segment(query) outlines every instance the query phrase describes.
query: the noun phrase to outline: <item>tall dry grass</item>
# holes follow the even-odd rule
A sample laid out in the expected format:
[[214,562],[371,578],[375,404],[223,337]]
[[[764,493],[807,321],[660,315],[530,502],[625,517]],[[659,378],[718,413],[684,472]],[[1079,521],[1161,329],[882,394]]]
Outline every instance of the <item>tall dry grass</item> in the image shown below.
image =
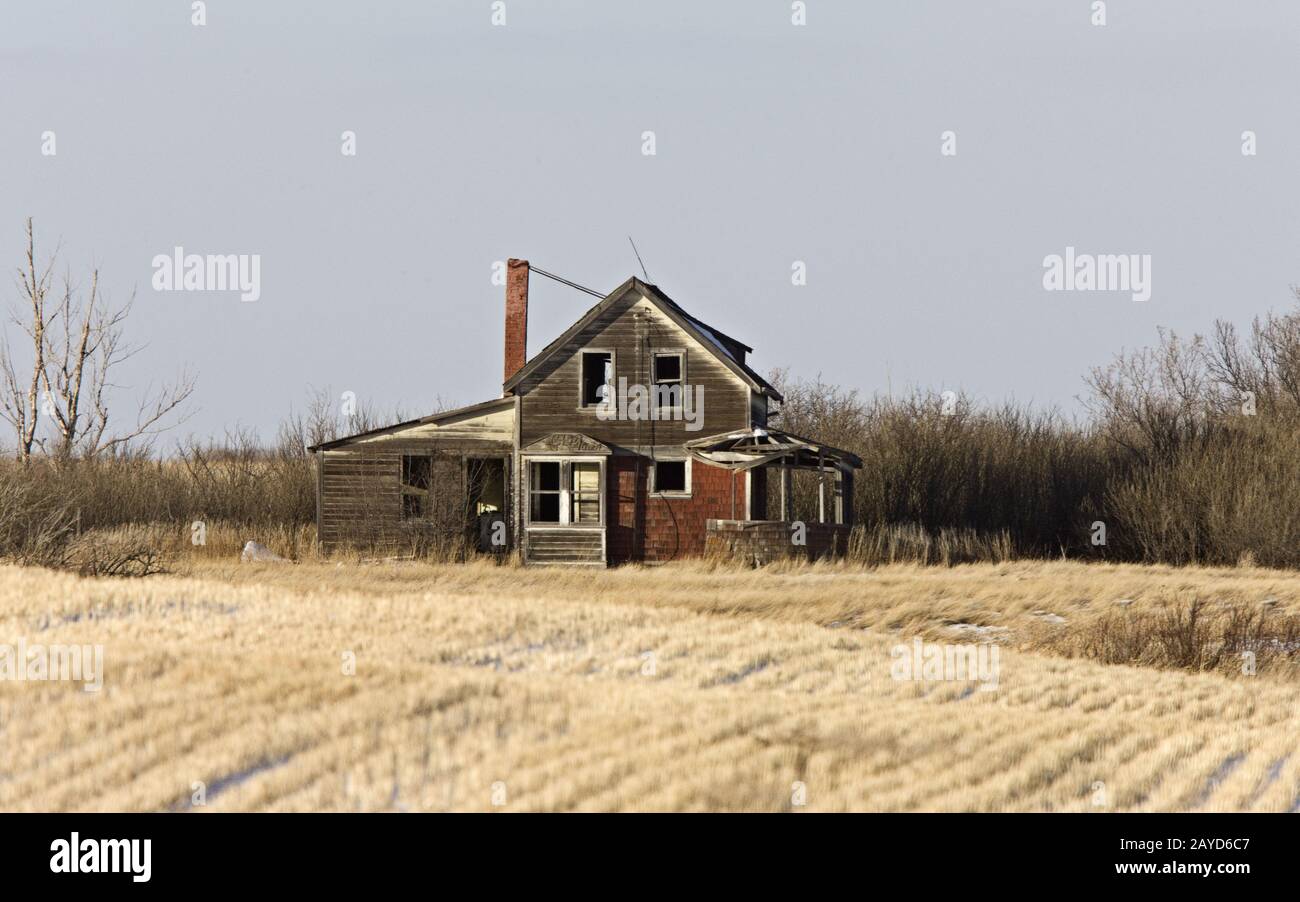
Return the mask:
[[1212,670],[1234,677],[1245,676],[1243,652],[1252,652],[1257,675],[1295,680],[1300,646],[1295,640],[1300,617],[1300,578],[1290,571],[1238,566],[1228,568],[1086,563],[1071,561],[1010,561],[997,565],[969,563],[936,568],[921,560],[879,564],[867,569],[850,560],[808,562],[790,558],[757,570],[741,562],[712,558],[660,566],[634,566],[598,571],[518,567],[482,560],[460,565],[421,560],[308,560],[295,567],[242,565],[220,557],[183,560],[177,571],[200,578],[267,587],[292,594],[325,585],[378,598],[435,587],[440,591],[489,596],[519,594],[546,605],[578,596],[598,604],[684,610],[704,615],[923,636],[936,641],[994,641],[1056,656],[1163,669]]
[[969,529],[942,528],[931,532],[916,524],[868,525],[859,524],[851,528],[844,559],[853,564],[871,567],[905,563],[951,566],[965,563],[986,562],[1000,563],[1014,559],[1017,555],[1008,530],[990,533]]
[[[0,682],[1,808],[6,810],[743,811],[1289,811],[1300,806],[1295,683],[1065,659],[1010,639],[1002,645],[996,688],[958,680],[905,681],[892,678],[894,649],[919,634],[961,643],[974,640],[955,628],[978,616],[1023,632],[1045,607],[1066,617],[1069,630],[1124,592],[1138,612],[1187,594],[1275,593],[1290,611],[1300,599],[1296,576],[1272,571],[1038,563],[930,568],[907,565],[868,571],[841,565],[751,571],[703,564],[590,572],[393,563],[340,567],[334,562],[239,567],[213,560],[194,577],[112,582],[32,569],[0,568],[0,637],[104,646],[103,691],[89,694],[70,682]],[[195,782],[205,786],[204,806],[194,806]]]

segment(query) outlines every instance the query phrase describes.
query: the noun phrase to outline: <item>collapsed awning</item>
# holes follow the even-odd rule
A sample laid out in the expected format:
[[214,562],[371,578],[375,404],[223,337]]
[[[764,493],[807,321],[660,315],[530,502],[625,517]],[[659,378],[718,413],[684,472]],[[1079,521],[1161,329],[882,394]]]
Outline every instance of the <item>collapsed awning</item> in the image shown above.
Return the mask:
[[734,470],[744,470],[783,460],[786,466],[798,469],[862,469],[862,460],[852,453],[783,431],[756,427],[694,440],[686,443],[685,447],[691,456],[708,464]]

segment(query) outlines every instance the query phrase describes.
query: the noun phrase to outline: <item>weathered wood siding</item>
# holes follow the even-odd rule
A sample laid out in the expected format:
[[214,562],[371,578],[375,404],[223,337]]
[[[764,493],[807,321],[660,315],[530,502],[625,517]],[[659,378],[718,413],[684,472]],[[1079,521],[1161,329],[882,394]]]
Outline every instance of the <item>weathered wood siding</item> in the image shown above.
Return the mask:
[[[580,432],[607,443],[626,448],[679,445],[686,441],[750,425],[751,395],[749,386],[708,350],[649,301],[631,291],[559,349],[547,363],[515,388],[521,396],[520,435],[522,445],[553,432]],[[681,349],[686,352],[684,383],[703,387],[703,410],[698,430],[688,430],[683,420],[636,421],[599,419],[594,409],[580,409],[581,350],[585,349],[614,351],[614,386],[623,376],[630,385],[651,386],[653,353]],[[637,310],[644,316],[640,321],[632,314]]]
[[[400,484],[403,454],[433,455],[435,461],[434,488],[457,492],[456,503],[462,501],[464,487],[457,475],[464,457],[513,458],[514,407],[507,407],[438,424],[419,424],[385,434],[360,438],[334,449],[320,451],[319,537],[327,552],[347,544],[400,548],[418,539],[419,524],[403,520]],[[507,464],[507,489],[514,465]]]

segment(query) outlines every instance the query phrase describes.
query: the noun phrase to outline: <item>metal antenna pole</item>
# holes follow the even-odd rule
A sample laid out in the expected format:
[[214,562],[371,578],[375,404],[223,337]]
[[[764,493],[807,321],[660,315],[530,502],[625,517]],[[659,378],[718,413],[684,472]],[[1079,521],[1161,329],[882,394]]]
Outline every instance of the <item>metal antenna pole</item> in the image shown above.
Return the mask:
[[628,237],[642,270],[646,281],[650,283],[650,279],[640,255],[630,234]]

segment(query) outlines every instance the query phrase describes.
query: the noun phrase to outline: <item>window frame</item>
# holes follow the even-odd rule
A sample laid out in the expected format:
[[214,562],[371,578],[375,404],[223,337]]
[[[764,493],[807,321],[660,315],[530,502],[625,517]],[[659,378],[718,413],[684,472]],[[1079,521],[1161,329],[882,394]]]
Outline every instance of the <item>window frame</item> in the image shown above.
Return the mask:
[[[669,405],[656,405],[662,410],[676,410],[681,409],[683,395],[686,390],[687,382],[687,352],[685,348],[667,348],[652,352],[651,361],[650,382],[657,403],[660,397],[659,386],[677,384],[679,391],[677,398],[677,404]],[[677,357],[679,362],[679,375],[677,379],[664,382],[658,381],[656,369],[657,361],[661,357]]]
[[[601,501],[603,496],[602,485],[603,470],[598,461],[586,460],[572,460],[562,469],[567,470],[569,476],[568,485],[568,524],[575,526],[598,526],[602,525]],[[575,480],[575,466],[596,466],[596,485],[593,492],[581,491],[577,488]],[[574,514],[578,504],[592,500],[596,502],[597,517],[594,521],[588,520],[574,519]]]
[[[540,455],[528,455],[524,457],[525,487],[527,505],[524,511],[524,521],[527,529],[603,529],[606,523],[606,487],[607,469],[605,456],[573,456],[544,454]],[[533,463],[560,463],[560,521],[536,521],[532,519],[533,473]],[[573,463],[598,464],[597,496],[598,500],[598,519],[593,522],[573,522],[571,518],[574,494],[572,486],[572,467]]]
[[[670,498],[687,498],[692,497],[693,491],[692,458],[688,456],[683,458],[662,458],[652,460],[650,471],[648,475],[648,492],[651,497]],[[665,463],[676,463],[681,461],[684,465],[684,489],[660,491],[656,485],[657,481],[656,474],[659,465]]]
[[[564,519],[564,498],[565,468],[562,461],[546,459],[529,459],[527,470],[527,497],[526,516],[529,523],[536,523],[540,525],[558,526],[562,524]],[[552,495],[556,495],[557,509],[557,520],[533,520],[534,497],[541,495]],[[535,488],[534,483],[534,465],[547,463],[555,463],[558,468],[557,480],[555,489]]]
[[585,396],[586,379],[585,379],[587,355],[609,355],[609,380],[606,384],[609,389],[607,399],[613,399],[617,378],[617,351],[613,348],[585,347],[578,352],[579,363],[578,384],[578,411],[597,411],[607,402],[603,401],[587,404]]

